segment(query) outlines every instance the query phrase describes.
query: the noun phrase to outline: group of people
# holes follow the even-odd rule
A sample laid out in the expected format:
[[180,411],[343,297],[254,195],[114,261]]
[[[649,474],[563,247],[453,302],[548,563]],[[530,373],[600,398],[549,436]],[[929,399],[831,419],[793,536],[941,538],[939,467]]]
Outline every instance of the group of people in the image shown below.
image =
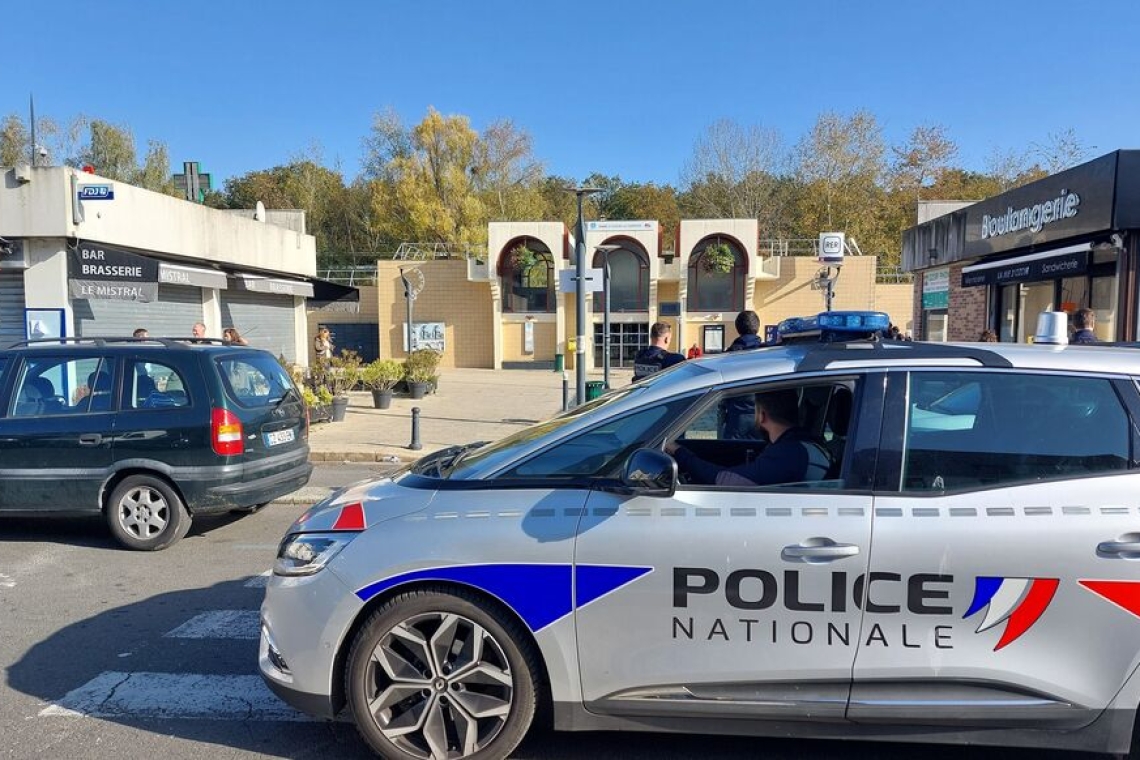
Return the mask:
[[[688,352],[688,356],[670,351],[669,347],[672,337],[672,327],[666,322],[655,322],[650,329],[650,345],[636,354],[634,360],[634,381],[639,380],[689,359],[700,357],[703,352],[695,342]],[[728,348],[729,352],[755,349],[767,345],[759,338],[760,318],[753,310],[744,310],[738,314],[735,320],[735,326],[738,336]]]
[[[1090,308],[1080,308],[1071,314],[1069,326],[1069,344],[1090,344],[1100,342],[1095,333],[1096,317],[1095,311]],[[982,342],[1000,342],[997,333],[991,329],[985,329],[980,334],[978,340]]]
[[[227,344],[243,346],[249,346],[248,342],[235,327],[225,327],[222,332],[222,341]],[[191,329],[191,337],[198,339],[202,339],[206,338],[206,326],[201,322],[196,322]],[[136,339],[149,339],[149,332],[147,328],[135,328],[131,336]]]

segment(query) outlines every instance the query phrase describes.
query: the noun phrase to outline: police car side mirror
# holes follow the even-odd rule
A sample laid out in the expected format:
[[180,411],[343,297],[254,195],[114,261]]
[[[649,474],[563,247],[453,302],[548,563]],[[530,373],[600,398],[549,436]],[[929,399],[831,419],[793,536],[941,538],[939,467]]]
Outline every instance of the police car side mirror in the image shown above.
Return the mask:
[[642,448],[633,452],[627,461],[622,476],[622,483],[633,493],[638,495],[671,497],[675,493],[678,476],[677,463],[672,457],[658,449]]

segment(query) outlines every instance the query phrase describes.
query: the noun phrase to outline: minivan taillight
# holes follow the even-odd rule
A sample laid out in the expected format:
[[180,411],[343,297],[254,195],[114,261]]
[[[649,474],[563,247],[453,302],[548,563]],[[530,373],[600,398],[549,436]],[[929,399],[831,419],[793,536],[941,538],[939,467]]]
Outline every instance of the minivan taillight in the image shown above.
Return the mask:
[[224,456],[235,456],[244,454],[244,443],[242,423],[237,416],[227,409],[219,408],[213,408],[211,414],[211,439],[213,450],[218,454]]

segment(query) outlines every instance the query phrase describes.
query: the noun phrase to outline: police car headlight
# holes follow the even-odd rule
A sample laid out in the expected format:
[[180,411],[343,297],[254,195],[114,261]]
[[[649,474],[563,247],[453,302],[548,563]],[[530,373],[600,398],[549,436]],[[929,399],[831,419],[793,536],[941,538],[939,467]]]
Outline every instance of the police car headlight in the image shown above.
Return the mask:
[[322,569],[346,546],[360,533],[354,532],[296,534],[285,538],[279,548],[273,570],[274,574],[282,576],[300,576],[314,574]]

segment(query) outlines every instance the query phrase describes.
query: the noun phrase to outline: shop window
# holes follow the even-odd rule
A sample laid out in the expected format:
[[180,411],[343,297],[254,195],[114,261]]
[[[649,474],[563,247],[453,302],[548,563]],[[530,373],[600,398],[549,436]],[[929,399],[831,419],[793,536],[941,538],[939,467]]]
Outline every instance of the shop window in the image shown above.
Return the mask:
[[[602,291],[595,293],[593,300],[593,308],[596,313],[601,313],[605,307],[605,298],[610,297],[610,312],[615,313],[648,311],[649,297],[649,269],[647,257],[643,252],[622,248],[607,253],[610,269],[609,282],[609,293]],[[603,268],[606,260],[606,254],[596,252],[592,263],[594,268]]]
[[[744,290],[747,267],[744,255],[736,245],[728,241],[709,240],[698,244],[690,260],[688,271],[688,289],[687,310],[692,311],[725,311],[738,312],[744,308]],[[706,266],[704,249],[707,243],[724,242],[731,251],[734,261],[730,271],[718,271]]]
[[503,298],[503,311],[507,313],[552,313],[556,310],[554,266],[552,254],[536,240],[526,240],[526,247],[532,252],[532,256],[525,258],[519,258],[505,252],[501,260],[500,270]]

